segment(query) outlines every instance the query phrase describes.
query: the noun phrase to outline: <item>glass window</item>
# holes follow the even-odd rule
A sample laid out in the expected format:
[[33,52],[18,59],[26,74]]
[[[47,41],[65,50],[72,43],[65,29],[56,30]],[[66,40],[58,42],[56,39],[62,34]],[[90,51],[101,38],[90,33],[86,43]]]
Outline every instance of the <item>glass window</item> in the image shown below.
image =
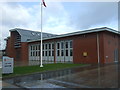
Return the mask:
[[66,42],[66,48],[68,48],[68,42]]
[[49,56],[51,56],[51,51],[49,51]]
[[47,56],[47,50],[45,53],[45,56]]
[[59,49],[59,43],[57,43],[57,49]]
[[64,53],[62,49],[61,52],[61,56],[64,56]]
[[49,44],[49,49],[51,49],[51,44]]
[[64,43],[62,41],[61,43],[61,49],[65,48],[64,47]]
[[66,56],[68,56],[68,50],[66,50]]
[[72,41],[70,41],[70,48],[74,47],[72,45]]
[[45,44],[45,48],[47,49],[47,44]]
[[41,52],[39,50],[38,52],[38,56],[40,56]]
[[71,54],[73,54],[73,50],[71,48],[70,52],[70,56],[74,56]]
[[37,50],[36,52],[36,57],[37,55]]
[[33,46],[33,50],[35,50],[35,46]]
[[32,51],[32,47],[31,45],[31,49]]
[[42,46],[43,50],[44,50],[44,44],[42,45],[43,47]]
[[33,56],[35,56],[35,52],[33,52]]
[[60,56],[59,50],[57,50],[57,56]]
[[32,51],[31,54],[30,56],[32,56]]
[[37,46],[39,45],[36,45],[36,49],[37,51]]
[[52,56],[54,56],[54,51],[52,51]]
[[38,48],[39,46],[39,51],[41,49],[39,44]]
[[42,53],[43,57],[44,55],[44,50]]
[[54,49],[54,44],[52,44],[52,49]]

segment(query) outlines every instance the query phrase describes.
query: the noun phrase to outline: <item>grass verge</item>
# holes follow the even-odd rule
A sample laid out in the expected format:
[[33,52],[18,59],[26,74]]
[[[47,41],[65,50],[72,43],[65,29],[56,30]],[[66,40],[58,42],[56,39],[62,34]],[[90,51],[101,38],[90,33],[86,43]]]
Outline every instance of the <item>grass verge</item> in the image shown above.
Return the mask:
[[26,66],[18,67],[14,67],[14,73],[10,74],[3,74],[2,76],[3,78],[7,77],[20,76],[28,74],[36,73],[37,72],[41,72],[54,70],[58,70],[68,68],[76,67],[85,65],[87,64],[68,64],[62,63],[58,63],[56,64],[45,64],[43,68],[42,66],[42,68],[37,65],[38,66]]

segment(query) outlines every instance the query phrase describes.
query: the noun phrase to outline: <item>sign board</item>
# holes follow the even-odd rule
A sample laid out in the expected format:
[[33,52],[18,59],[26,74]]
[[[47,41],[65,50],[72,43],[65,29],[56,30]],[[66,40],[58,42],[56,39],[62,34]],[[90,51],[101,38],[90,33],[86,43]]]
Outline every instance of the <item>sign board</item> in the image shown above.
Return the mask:
[[10,58],[6,56],[3,56],[2,67],[2,73],[5,74],[13,73],[13,58]]
[[83,52],[83,56],[85,57],[89,54],[87,52]]

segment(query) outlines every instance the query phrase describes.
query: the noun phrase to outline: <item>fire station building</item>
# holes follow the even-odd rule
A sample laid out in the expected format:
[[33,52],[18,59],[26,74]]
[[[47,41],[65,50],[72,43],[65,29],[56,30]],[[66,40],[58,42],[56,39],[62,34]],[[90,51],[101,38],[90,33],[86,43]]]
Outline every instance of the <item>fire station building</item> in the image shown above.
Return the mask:
[[[70,33],[67,34],[57,35],[43,32],[43,42],[42,46],[43,48],[42,52],[43,58],[43,64],[52,63],[85,63],[102,64],[113,63],[118,62],[120,48],[119,50],[120,34],[120,32],[117,31],[110,28],[104,27],[100,28],[98,28],[87,30]],[[40,40],[41,32],[38,32],[27,30],[16,28],[11,30],[10,31],[10,37],[9,37],[5,39],[7,43],[6,44],[6,52],[7,56],[14,58],[16,66],[17,65],[36,65],[40,64]]]

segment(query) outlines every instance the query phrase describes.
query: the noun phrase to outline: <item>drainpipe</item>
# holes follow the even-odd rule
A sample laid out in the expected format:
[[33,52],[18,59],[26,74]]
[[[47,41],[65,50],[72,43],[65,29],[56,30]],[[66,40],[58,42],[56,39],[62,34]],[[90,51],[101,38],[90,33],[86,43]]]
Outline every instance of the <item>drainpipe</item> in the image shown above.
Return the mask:
[[100,56],[99,49],[100,51],[99,46],[99,34],[97,32],[97,49],[98,61],[98,65],[100,62]]

